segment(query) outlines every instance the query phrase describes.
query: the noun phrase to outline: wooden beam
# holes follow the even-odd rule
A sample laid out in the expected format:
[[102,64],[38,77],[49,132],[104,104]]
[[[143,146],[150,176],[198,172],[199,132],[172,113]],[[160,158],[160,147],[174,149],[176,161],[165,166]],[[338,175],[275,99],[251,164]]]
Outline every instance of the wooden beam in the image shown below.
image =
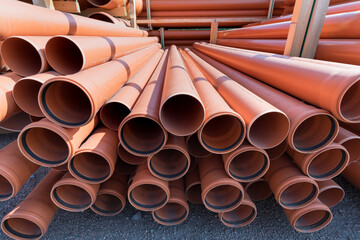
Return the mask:
[[[146,0],[146,4],[147,16],[147,20],[151,20],[151,9],[150,0]],[[152,30],[153,29],[150,21],[148,24],[149,30]]]
[[217,42],[218,27],[218,23],[219,22],[215,21],[211,23],[210,41],[211,44],[216,44]]
[[136,10],[136,5],[135,0],[130,0],[130,19],[131,27],[136,28],[137,28]]
[[275,0],[269,0],[269,5],[267,19],[271,19],[272,18],[275,2]]
[[162,48],[164,49],[165,47],[164,33],[164,29],[162,26],[160,29],[160,39]]
[[291,56],[297,56],[301,57],[314,58],[317,47],[318,41],[320,37],[321,30],[324,22],[327,10],[330,0],[297,0],[294,7],[294,11],[290,26],[286,44],[285,48],[284,55]]
[[77,0],[75,1],[55,1],[55,0],[53,1],[55,9],[60,11],[74,13],[81,13],[80,6]]
[[53,0],[32,0],[33,4],[34,5],[47,8],[54,10],[55,10],[54,3],[53,5]]
[[200,23],[211,23],[215,21],[220,22],[257,22],[266,20],[266,18],[262,17],[242,17],[234,18],[228,17],[230,18],[219,18],[221,19],[215,18],[196,18],[180,19],[182,18],[176,19],[160,19],[142,20],[138,20],[136,21],[140,24],[144,24],[153,23],[151,24],[158,23],[191,23],[195,22]]
[[86,16],[94,12],[98,12],[100,11],[108,13],[113,16],[118,17],[128,17],[127,10],[126,12],[126,7],[121,7],[110,10],[108,10],[101,8],[88,8],[83,11],[81,11],[81,15]]

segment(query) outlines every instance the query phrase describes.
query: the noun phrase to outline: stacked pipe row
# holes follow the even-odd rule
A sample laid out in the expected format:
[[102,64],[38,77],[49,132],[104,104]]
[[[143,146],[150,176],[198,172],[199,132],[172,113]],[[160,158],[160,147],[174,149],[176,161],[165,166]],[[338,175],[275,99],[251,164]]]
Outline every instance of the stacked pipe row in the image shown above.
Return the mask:
[[[165,46],[177,45],[179,47],[188,47],[192,46],[192,44],[199,41],[200,42],[208,42],[210,38],[210,31],[208,30],[164,30],[164,40]],[[160,38],[160,30],[153,30],[148,32],[150,37],[151,36],[155,36]]]
[[[360,36],[356,28],[360,18],[360,2],[349,3],[330,7],[323,26],[317,50],[315,55],[315,59],[338,62],[350,64],[360,64],[359,52]],[[291,16],[286,16],[278,19],[275,18],[271,20],[263,22],[258,25],[254,25],[238,29],[219,31],[217,44],[222,45],[260,51],[270,52],[278,54],[283,54],[290,25],[291,20]]]
[[[285,0],[285,6],[284,10],[283,15],[290,14],[294,13],[293,12],[296,0]],[[330,6],[333,5],[335,5],[345,3],[354,2],[358,0],[330,0]]]

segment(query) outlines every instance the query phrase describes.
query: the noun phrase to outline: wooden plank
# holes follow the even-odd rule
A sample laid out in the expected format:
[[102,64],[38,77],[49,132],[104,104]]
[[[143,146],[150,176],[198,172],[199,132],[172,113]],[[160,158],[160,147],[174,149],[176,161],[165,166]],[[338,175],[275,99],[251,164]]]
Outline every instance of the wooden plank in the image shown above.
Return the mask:
[[269,5],[267,19],[271,19],[272,18],[275,2],[275,0],[269,0]]
[[[146,0],[146,4],[147,16],[147,20],[151,20],[151,9],[150,0]],[[152,30],[153,29],[151,23],[152,22],[148,23],[149,30]]]
[[215,21],[211,23],[210,41],[211,44],[216,44],[217,40],[218,28],[218,23],[219,22]]
[[137,28],[136,10],[136,5],[135,0],[130,0],[130,19],[131,27],[136,28]]
[[164,49],[165,47],[164,33],[164,29],[162,26],[160,29],[160,39],[162,48]]
[[202,18],[180,19],[182,18],[176,19],[161,19],[141,20],[137,20],[138,24],[142,24],[153,23],[151,24],[158,23],[191,23],[195,22],[202,23],[210,23],[215,21],[220,22],[257,22],[266,20],[266,18],[262,17],[239,17],[237,18]]
[[101,8],[88,8],[81,12],[81,15],[86,16],[94,12],[98,12],[100,11],[108,13],[113,16],[117,17],[121,17],[128,18],[128,13],[127,15],[126,7],[121,7],[110,10],[108,10]]
[[32,0],[33,4],[34,5],[47,8],[54,10],[55,10],[54,3],[53,5],[53,0]]
[[76,1],[53,1],[55,9],[60,11],[74,13],[81,13],[80,6],[78,2]]
[[297,0],[294,7],[294,11],[289,31],[285,48],[284,55],[291,56],[296,56],[314,58],[316,50],[321,31],[326,14],[328,5],[329,5],[329,0]]

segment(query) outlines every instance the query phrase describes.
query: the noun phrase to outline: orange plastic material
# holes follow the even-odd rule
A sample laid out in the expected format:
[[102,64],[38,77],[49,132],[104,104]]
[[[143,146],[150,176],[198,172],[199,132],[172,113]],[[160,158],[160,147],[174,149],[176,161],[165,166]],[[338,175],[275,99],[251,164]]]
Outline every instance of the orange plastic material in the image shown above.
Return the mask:
[[319,200],[317,198],[314,202],[305,207],[293,210],[285,209],[284,210],[287,216],[292,227],[299,232],[308,233],[317,231],[327,226],[331,222],[332,218],[332,214],[329,208]]
[[184,187],[184,183],[183,179],[179,179],[174,181],[169,182],[170,196],[168,201],[165,206],[159,209],[152,212],[152,215],[155,221],[163,225],[169,226],[179,224],[186,220],[189,213],[189,207],[187,203]]
[[252,201],[247,193],[245,191],[244,196],[244,198],[240,205],[235,209],[231,211],[227,212],[219,213],[219,217],[221,221],[225,226],[230,227],[243,227],[249,224],[256,218],[257,214],[257,210],[255,205]]
[[87,0],[90,4],[94,5],[94,6],[106,9],[112,9],[126,6],[126,5],[128,1],[120,0]]
[[149,156],[147,161],[150,172],[156,177],[163,180],[168,181],[173,181],[183,177],[187,172],[190,166],[191,161],[188,153],[186,149],[184,137],[176,136],[169,134],[167,141],[164,147],[160,151],[153,155]]
[[98,190],[99,190],[100,184],[90,184],[82,182],[72,177],[70,173],[68,172],[58,181],[52,187],[50,195],[52,200],[58,207],[67,211],[74,212],[80,212],[84,211],[94,204],[96,199]]
[[347,151],[349,154],[349,164],[353,163],[354,162],[360,160],[360,136],[357,135],[341,127],[340,126],[339,131],[339,132],[337,136],[334,141],[335,142],[344,146]]
[[[283,54],[284,52],[286,41],[285,39],[218,39],[216,43],[220,45],[231,47],[247,49],[257,51],[267,52],[272,53],[279,54]],[[337,51],[331,47],[330,51],[332,50]],[[318,47],[320,47],[320,43],[321,41],[320,39]]]
[[[181,40],[192,39],[200,39],[209,40],[210,38],[210,31],[206,30],[200,30],[196,31],[192,30],[165,30],[164,33],[164,39],[167,40],[176,40],[183,39]],[[160,38],[160,31],[156,30],[152,30],[154,31],[149,31],[149,36],[155,36]],[[153,15],[153,12],[150,13]]]
[[145,211],[154,211],[164,207],[170,197],[169,182],[161,180],[153,176],[148,169],[147,165],[148,164],[144,163],[138,166],[136,173],[128,190],[128,199],[131,205],[140,210]]
[[347,128],[349,130],[360,135],[360,123],[352,124],[350,124],[342,123],[342,126]]
[[128,164],[135,165],[139,165],[147,161],[147,157],[143,157],[134,155],[129,152],[119,143],[118,146],[118,155],[122,160]]
[[118,133],[121,144],[126,150],[135,155],[145,157],[160,151],[167,141],[167,132],[160,123],[159,114],[159,107],[161,98],[161,94],[167,63],[167,51],[165,51],[158,65],[138,99],[131,112],[122,122],[119,127]]
[[100,215],[105,216],[113,216],[119,214],[124,208],[126,204],[127,190],[128,176],[119,174],[115,172],[110,179],[100,185],[100,189],[99,189],[95,203],[91,206],[91,210]]
[[[152,27],[160,28],[158,27],[173,28],[208,28],[208,30],[211,26],[211,22],[209,21],[198,21],[198,18],[190,17],[181,17],[181,19],[186,20],[184,21],[176,21],[180,18],[179,17],[151,17],[153,18],[150,18],[156,22],[152,23]],[[229,16],[231,17],[216,17],[217,20],[219,20],[219,27],[239,27],[246,24],[252,23],[254,21],[243,21],[245,20],[249,20],[245,18],[244,20],[235,22],[233,21],[233,17]],[[143,27],[147,27],[147,23],[143,22],[139,23],[138,21],[138,25]],[[138,20],[147,20],[147,18],[141,17],[143,18],[138,18]],[[201,17],[207,20],[210,18],[208,17]],[[171,19],[174,19],[175,21],[171,21]],[[167,19],[170,19],[168,23]]]
[[100,114],[101,120],[106,127],[113,130],[117,131],[122,121],[131,111],[137,100],[151,76],[160,60],[164,52],[163,50],[159,50],[148,62],[144,64],[138,72],[123,85],[105,104],[101,109]]
[[38,100],[40,104],[41,109],[47,118],[61,126],[73,128],[83,126],[93,119],[101,107],[133,74],[138,71],[141,67],[151,56],[157,52],[160,47],[159,43],[117,59],[88,69],[75,74],[65,76],[61,76],[53,78],[44,83],[39,92]]
[[33,239],[31,240],[39,239],[44,236],[58,208],[50,199],[50,192],[52,187],[63,175],[61,172],[51,171],[44,178],[32,191],[19,205],[2,219],[1,227],[6,235],[14,239]]
[[38,117],[45,117],[41,110],[38,103],[38,94],[41,87],[44,82],[52,78],[61,75],[53,70],[48,72],[42,73],[23,78],[18,80],[13,88],[13,96],[16,103],[23,111],[33,116]]
[[46,59],[45,54],[45,46],[50,37],[46,36],[13,36],[6,39],[3,43],[1,47],[1,55],[4,60],[6,64],[11,70],[19,75],[24,76],[28,76],[33,75],[44,72],[50,69],[50,67]]
[[168,63],[164,83],[161,101],[159,114],[161,122],[166,130],[174,135],[181,136],[191,135],[198,130],[204,121],[205,109],[191,79],[186,71],[185,66],[177,49],[176,46],[172,45],[169,51]]
[[244,185],[244,189],[250,197],[252,201],[259,201],[267,199],[268,197],[272,195],[272,192],[267,182],[264,178],[260,178],[253,182],[245,183]]
[[165,46],[177,45],[178,46],[187,46],[191,47],[194,42],[207,42],[208,44],[209,40],[195,39],[187,39],[185,40],[165,40]]
[[187,200],[193,204],[202,204],[201,191],[202,193],[201,186],[201,182],[200,178],[199,171],[198,167],[195,167],[192,171],[188,171],[184,178],[185,182],[185,187],[186,191],[185,191],[187,199]]
[[38,117],[30,115],[29,116],[31,122],[35,122],[39,121],[45,117]]
[[[338,67],[327,65],[320,62],[318,65],[316,60],[306,61],[301,61],[294,58],[260,52],[238,49],[215,45],[194,43],[194,47],[198,50],[214,58],[251,76],[316,106],[328,110],[337,118],[345,122],[353,123],[360,122],[360,85],[360,70],[354,68]],[[292,81],[288,81],[291,77]]]
[[127,163],[120,158],[119,157],[116,163],[115,172],[120,174],[123,175],[128,175],[135,174],[137,167],[136,165],[132,165]]
[[194,133],[194,134],[187,136],[185,140],[186,146],[186,148],[189,154],[195,157],[205,157],[210,155],[211,153],[204,148],[201,144],[198,137],[198,133]]
[[245,123],[242,117],[229,107],[229,106],[226,102],[206,78],[186,52],[181,50],[182,56],[187,68],[188,73],[205,107],[205,115],[204,122],[198,132],[198,139],[200,143],[207,151],[218,154],[222,154],[230,152],[237,148],[244,141],[246,129],[245,127]]
[[273,148],[270,149],[266,149],[266,151],[268,155],[270,160],[271,160],[275,159],[279,157],[285,153],[288,145],[287,146],[287,141],[283,141],[283,142]]
[[287,151],[288,155],[293,159],[296,164],[303,172],[305,174],[311,178],[318,181],[323,181],[328,180],[340,174],[345,168],[349,162],[349,154],[346,149],[341,145],[336,143],[332,143],[317,151],[309,154],[305,154],[297,152],[289,148]]
[[359,171],[360,173],[360,164],[359,160],[348,165],[345,169],[341,174],[345,179],[357,188],[360,189],[360,176]]
[[90,135],[84,143],[77,149],[73,158],[69,161],[68,166],[69,171],[72,175],[74,177],[81,181],[91,184],[103,183],[111,177],[114,172],[117,159],[117,150],[118,140],[117,133],[111,130],[104,127],[99,127]]
[[9,199],[16,195],[19,191],[23,184],[25,184],[30,177],[39,167],[39,166],[33,163],[24,157],[19,150],[16,141],[14,141],[5,147],[0,150],[0,201],[4,201]]
[[117,37],[75,36],[55,36],[48,41],[45,48],[46,56],[49,63],[54,70],[65,75],[79,72],[91,67],[102,64],[111,60],[127,55],[140,49],[158,42],[158,38],[154,37],[145,38],[137,37],[138,38],[130,37]]
[[[21,2],[22,1],[4,0],[2,2],[2,7],[0,10],[0,41],[10,36],[43,36],[66,35],[93,36],[131,37],[147,37],[147,32],[142,30],[131,28],[123,28],[110,23],[105,23],[105,22],[76,15],[53,10]],[[13,17],[17,15],[17,19]]]
[[22,130],[17,139],[19,148],[23,155],[31,161],[39,165],[49,167],[56,167],[67,163],[74,155],[76,150],[92,131],[98,122],[98,118],[96,118],[84,126],[77,128],[64,128],[49,121],[49,120],[45,118],[41,120],[30,124]]
[[190,164],[188,172],[194,170],[197,166],[198,162],[198,158],[191,155],[189,155],[190,157]]
[[201,58],[238,83],[282,111],[287,115],[290,121],[290,130],[286,141],[291,148],[304,153],[313,152],[331,143],[336,136],[339,128],[338,123],[334,117],[326,111],[304,103],[288,95],[237,71],[197,51],[195,51]]
[[343,189],[334,181],[330,179],[331,180],[317,182],[319,188],[319,192],[318,199],[323,203],[330,208],[336,205],[341,202],[345,195],[345,193]]
[[257,148],[251,145],[248,142],[244,142],[240,147],[229,153],[222,155],[225,170],[229,176],[237,181],[242,182],[251,182],[256,180],[262,177],[266,173],[269,168],[270,162],[269,158],[265,150]]
[[282,155],[282,156],[278,158],[271,161],[271,165],[268,171],[264,177],[268,183],[273,193],[274,193],[275,199],[283,208],[292,209],[302,208],[308,205],[316,199],[318,195],[318,187],[315,181],[302,173],[291,161],[286,155]]
[[105,12],[92,12],[94,13],[90,13],[87,17],[94,19],[95,19],[106,22],[115,24],[119,26],[126,27],[128,27],[127,26],[126,22],[121,19],[114,17],[111,15]]
[[0,103],[1,101],[0,108],[0,122],[1,122],[9,118],[17,113],[21,112],[20,108],[17,105],[13,98],[12,93],[14,86],[19,79],[21,79],[22,78],[14,73],[7,73],[5,74],[0,75]]
[[226,173],[224,169],[223,163],[220,156],[213,154],[207,157],[199,159],[198,164],[201,183],[202,194],[201,195],[203,203],[208,210],[215,212],[227,212],[236,209],[240,205],[244,198],[244,191],[242,185],[238,182],[229,177]]
[[[0,73],[4,71],[7,71],[7,67],[1,55],[1,51],[0,54]],[[0,48],[1,50],[1,46],[3,41],[0,41]]]
[[206,62],[189,50],[186,50],[187,52],[196,63],[210,83],[212,84],[229,105],[233,109],[244,119],[247,127],[247,139],[254,146],[265,149],[272,148],[281,143],[286,137],[289,131],[289,121],[286,115],[281,111],[245,88]]
[[8,118],[0,123],[0,131],[1,133],[6,132],[6,133],[13,132],[19,132],[26,126],[31,123],[31,120],[28,114],[22,111],[21,111],[17,113]]

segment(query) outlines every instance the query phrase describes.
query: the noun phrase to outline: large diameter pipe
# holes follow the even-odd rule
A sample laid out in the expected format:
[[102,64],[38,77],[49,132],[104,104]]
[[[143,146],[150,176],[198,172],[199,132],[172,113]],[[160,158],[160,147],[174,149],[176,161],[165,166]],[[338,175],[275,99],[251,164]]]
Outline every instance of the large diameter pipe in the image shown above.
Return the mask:
[[[11,36],[43,36],[66,35],[93,36],[131,37],[144,37],[148,35],[146,31],[130,28],[120,28],[113,24],[97,20],[58,11],[51,10],[46,8],[36,6],[18,1],[6,0],[2,0],[2,7],[0,10],[0,41]],[[19,16],[16,18],[12,17],[14,16]]]
[[318,181],[317,183],[319,188],[319,192],[318,199],[323,203],[330,208],[340,203],[344,197],[345,193],[343,189],[334,181],[330,179],[331,180],[323,181]]
[[183,179],[179,179],[174,181],[169,182],[170,195],[169,199],[166,204],[161,208],[152,212],[152,215],[155,221],[163,225],[170,226],[179,224],[186,220],[189,213],[189,207],[187,203],[184,187],[184,183]]
[[19,133],[24,127],[31,123],[31,116],[30,116],[26,113],[22,111],[18,112],[19,113],[14,114],[10,117],[5,120],[0,122],[0,133],[6,133],[15,132]]
[[127,55],[140,49],[158,42],[158,38],[154,37],[145,38],[137,37],[107,37],[85,36],[55,36],[48,41],[45,47],[46,58],[53,69],[58,72],[65,75],[77,73],[91,67],[102,64],[114,59]]
[[[210,31],[206,30],[165,30],[164,33],[164,39],[167,40],[179,40],[179,39],[183,40],[194,39],[198,39],[209,40],[210,38]],[[156,30],[152,30],[154,31],[149,31],[149,36],[155,36],[160,38],[160,31]]]
[[360,176],[359,171],[360,173],[360,162],[358,161],[350,164],[349,164],[341,174],[346,180],[357,188],[360,189]]
[[74,177],[81,181],[91,184],[103,183],[111,177],[114,172],[117,159],[117,150],[118,140],[117,133],[111,130],[104,127],[100,127],[94,131],[81,146],[77,149],[73,158],[69,161],[68,166],[69,171],[72,175]]
[[60,208],[67,211],[74,212],[80,212],[84,211],[94,204],[96,199],[98,190],[99,190],[100,184],[90,184],[82,182],[72,177],[70,173],[68,172],[58,181],[52,187],[50,195],[53,202]]
[[270,149],[266,149],[266,151],[268,155],[270,160],[271,160],[275,159],[279,157],[285,153],[288,145],[286,140],[283,141],[283,142],[276,146]]
[[275,199],[283,208],[290,209],[295,209],[302,208],[308,205],[316,199],[318,195],[318,187],[315,181],[302,173],[291,161],[286,155],[280,157],[271,161],[270,167],[268,171],[264,177],[268,183],[273,193],[274,193]]
[[154,211],[159,209],[166,205],[170,197],[169,182],[161,180],[153,176],[149,170],[146,163],[144,163],[138,166],[136,173],[128,190],[128,199],[131,205],[140,210],[145,211]]
[[337,135],[339,126],[337,121],[331,114],[326,111],[307,104],[254,79],[199,52],[195,51],[198,56],[238,83],[285,113],[288,117],[290,121],[290,129],[286,141],[291,148],[303,153],[313,152],[331,143]]
[[207,42],[208,44],[209,40],[196,39],[194,38],[195,39],[191,39],[181,40],[183,39],[177,40],[165,40],[165,46],[177,45],[178,46],[193,46],[191,45],[195,42]]
[[289,120],[285,114],[281,111],[247,89],[212,66],[189,50],[186,50],[191,57],[202,71],[207,79],[227,102],[231,108],[239,114],[244,120],[247,127],[247,131],[246,133],[248,141],[253,145],[260,148],[266,149],[274,147],[282,142],[286,137],[289,131]]
[[161,101],[159,114],[161,122],[166,130],[174,135],[181,136],[191,135],[199,129],[204,122],[205,110],[204,106],[194,86],[192,81],[187,72],[185,66],[175,45],[170,48],[167,68],[164,83]]
[[107,9],[112,9],[126,6],[128,1],[120,0],[87,0],[89,3],[97,7]]
[[19,148],[23,155],[35,164],[47,167],[57,167],[65,164],[74,156],[75,152],[96,126],[98,122],[98,118],[94,119],[84,126],[77,128],[63,128],[45,118],[41,120],[27,125],[20,133],[17,140]]
[[16,141],[14,141],[5,147],[0,150],[0,201],[4,201],[9,199],[16,195],[19,191],[23,184],[25,184],[30,177],[39,167],[39,166],[33,163],[23,156],[18,147]]
[[117,18],[113,16],[108,13],[99,11],[100,12],[94,12],[89,14],[87,17],[94,19],[95,19],[106,22],[118,25],[118,26],[127,27],[126,22],[121,19]]
[[190,166],[190,157],[186,149],[184,137],[177,136],[170,134],[168,136],[167,142],[163,148],[160,151],[153,155],[149,156],[147,161],[150,172],[156,177],[165,181],[173,181],[183,177],[187,172]]
[[118,148],[118,155],[122,160],[128,164],[135,165],[139,165],[147,161],[147,157],[138,156],[133,154],[129,152],[119,143]]
[[160,151],[167,141],[167,132],[160,123],[159,114],[159,109],[163,84],[167,63],[167,50],[166,50],[153,74],[149,80],[142,93],[139,97],[131,112],[122,122],[119,127],[118,133],[121,144],[126,150],[135,155],[145,157]]
[[48,72],[42,73],[26,77],[23,78],[16,82],[13,88],[13,96],[16,103],[23,111],[33,116],[38,117],[45,117],[41,110],[38,101],[38,94],[41,87],[43,83],[50,79],[61,75],[53,70]]
[[50,197],[50,192],[52,187],[63,175],[62,173],[55,171],[50,171],[44,178],[32,191],[16,208],[5,216],[2,220],[1,227],[5,234],[10,237],[16,239],[40,239],[46,232],[58,208],[52,201]]
[[252,182],[246,183],[244,185],[244,189],[251,199],[253,201],[259,201],[264,200],[271,196],[272,194],[272,192],[267,181],[263,178],[261,178]]
[[[158,43],[120,58],[114,60],[88,69],[75,74],[65,76],[61,76],[53,78],[44,83],[39,92],[38,100],[40,104],[40,107],[46,117],[52,121],[62,126],[67,127],[74,128],[82,126],[86,124],[93,119],[101,107],[133,74],[138,71],[141,67],[151,56],[157,52],[160,47]],[[70,95],[74,97],[71,98],[67,97]]]
[[194,157],[205,157],[210,155],[211,153],[204,148],[200,142],[198,137],[198,133],[194,133],[194,134],[187,136],[185,140],[186,146],[186,148],[189,154]]
[[[353,123],[360,122],[360,83],[359,79],[360,75],[360,71],[355,68],[337,67],[315,62],[315,60],[309,61],[301,61],[294,58],[260,52],[232,48],[207,44],[194,43],[194,47],[198,50],[242,72],[305,101],[309,103],[330,111],[335,117],[345,122]],[[291,78],[294,81],[287,81]]]
[[101,120],[106,127],[115,131],[117,131],[122,121],[131,111],[137,100],[151,76],[159,62],[164,52],[163,50],[159,50],[147,63],[143,65],[141,69],[132,77],[107,101],[101,109],[100,114]]
[[205,207],[211,211],[219,213],[220,212],[227,212],[236,209],[240,205],[244,198],[244,191],[242,185],[238,182],[228,176],[225,171],[223,163],[220,156],[213,154],[207,157],[199,159],[198,165],[201,182],[202,195],[202,200]]
[[342,145],[346,149],[349,154],[349,164],[350,164],[359,160],[360,160],[360,136],[357,135],[349,131],[344,128],[340,127],[339,132],[337,136],[334,141],[335,142]]
[[11,72],[12,73],[8,73],[0,75],[0,103],[1,101],[0,110],[0,122],[2,122],[14,115],[21,112],[21,109],[19,108],[14,100],[13,95],[12,96],[13,89],[17,81],[21,79],[21,77],[16,74]]
[[185,182],[185,191],[187,199],[187,200],[193,204],[202,204],[201,191],[202,193],[201,186],[201,181],[198,167],[196,167],[191,171],[190,171],[186,174],[184,178]]
[[211,84],[192,60],[185,51],[180,51],[187,68],[189,74],[205,108],[205,116],[203,125],[200,128],[198,132],[198,139],[201,145],[208,151],[217,154],[224,154],[232,151],[238,147],[244,141],[246,130],[245,123],[242,117],[229,107],[229,106],[226,102]]
[[91,207],[91,210],[100,215],[105,216],[114,216],[120,213],[124,209],[126,204],[127,191],[128,175],[121,175],[115,172],[107,181],[101,184],[98,192],[97,193],[96,201],[94,203]]

